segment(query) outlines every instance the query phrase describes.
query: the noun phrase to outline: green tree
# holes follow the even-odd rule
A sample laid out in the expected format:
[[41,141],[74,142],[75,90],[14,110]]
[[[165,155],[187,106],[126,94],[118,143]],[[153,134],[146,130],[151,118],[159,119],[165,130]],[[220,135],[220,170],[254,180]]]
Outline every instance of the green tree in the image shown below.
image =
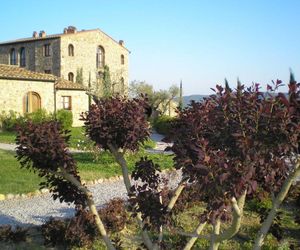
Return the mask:
[[112,83],[111,79],[110,70],[108,66],[106,65],[105,64],[104,69],[102,81],[103,87],[103,96],[106,97],[110,97],[112,94]]
[[181,111],[183,108],[183,95],[182,84],[182,80],[180,83],[179,98],[178,109]]
[[77,69],[76,80],[77,83],[83,84],[83,68],[82,67]]
[[129,87],[129,97],[133,98],[137,97],[141,94],[147,94],[149,100],[149,104],[151,107],[153,111],[158,111],[162,113],[165,113],[170,107],[171,102],[175,100],[176,96],[177,98],[179,94],[179,89],[176,85],[172,85],[168,90],[161,90],[155,91],[152,85],[143,81],[132,81]]

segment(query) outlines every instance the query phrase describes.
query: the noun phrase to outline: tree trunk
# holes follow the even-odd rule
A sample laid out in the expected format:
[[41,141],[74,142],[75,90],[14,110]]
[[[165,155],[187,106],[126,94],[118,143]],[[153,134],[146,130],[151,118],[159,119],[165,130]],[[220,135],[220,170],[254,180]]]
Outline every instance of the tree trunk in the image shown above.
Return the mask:
[[294,172],[290,174],[286,180],[285,181],[280,191],[277,196],[273,202],[273,206],[266,219],[263,223],[261,228],[257,234],[253,250],[257,250],[261,249],[264,240],[276,215],[278,209],[285,198],[291,186],[294,181],[300,174],[300,170],[299,165],[300,161],[299,159],[297,164],[296,164]]
[[[183,250],[190,250],[193,246],[198,238],[199,237],[191,237],[187,243],[186,244]],[[195,234],[199,235],[202,231],[203,230],[207,223],[205,221],[204,223],[200,223],[195,230],[194,233]]]
[[218,250],[218,249],[220,242],[217,241],[217,238],[220,232],[220,228],[221,224],[220,219],[217,219],[214,225],[213,226],[213,231],[211,235],[210,244],[209,250]]
[[[95,217],[95,220],[96,226],[102,238],[105,243],[107,248],[110,250],[115,250],[115,248],[112,243],[108,236],[103,223],[99,215],[94,202],[93,197],[91,192],[77,180],[74,176],[69,174],[64,168],[60,168],[61,172],[61,176],[63,176],[63,177],[74,185],[81,191],[86,195],[87,200],[90,211]],[[58,175],[60,175],[59,172]]]
[[239,197],[237,201],[236,200],[235,198],[232,198],[231,203],[232,203],[233,211],[233,219],[230,227],[228,228],[218,236],[216,240],[219,242],[230,239],[231,238],[239,231],[241,225],[241,221],[243,216],[243,211],[246,197],[247,191],[246,189],[240,197]]
[[176,203],[176,202],[184,188],[185,188],[186,184],[187,183],[184,182],[180,183],[178,187],[176,189],[172,197],[171,198],[167,207],[167,212],[170,212],[173,208]]
[[[110,152],[111,152],[119,165],[121,166],[124,183],[127,191],[128,196],[130,193],[131,183],[129,178],[129,174],[126,160],[124,158],[123,154],[119,152],[117,148],[112,145],[109,145]],[[144,226],[142,218],[141,213],[138,213],[137,215],[137,219],[139,226],[140,227],[142,231],[142,235],[143,241],[148,249],[153,249],[153,244],[151,240],[147,231],[148,230],[143,229]]]

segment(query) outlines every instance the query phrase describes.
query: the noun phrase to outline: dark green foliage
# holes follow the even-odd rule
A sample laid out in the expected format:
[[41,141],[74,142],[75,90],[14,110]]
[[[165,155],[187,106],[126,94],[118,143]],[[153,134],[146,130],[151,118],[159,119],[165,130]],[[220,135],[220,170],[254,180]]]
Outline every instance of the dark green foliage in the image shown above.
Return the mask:
[[26,241],[27,236],[28,232],[28,229],[25,229],[18,226],[13,230],[11,226],[9,225],[5,225],[0,227],[0,241],[12,242],[17,243],[22,241]]
[[61,173],[62,170],[66,171],[69,175],[72,175],[80,183],[80,177],[79,177],[76,164],[71,154],[67,149],[67,145],[70,136],[65,134],[66,131],[62,131],[60,123],[53,121],[35,124],[30,121],[23,127],[18,127],[17,132],[16,142],[18,146],[16,150],[17,156],[16,156],[22,167],[31,170],[36,171],[40,177],[45,177],[46,180],[40,184],[42,188],[46,187],[51,190],[53,198],[55,199],[59,198],[60,202],[75,203],[86,207],[86,198],[83,192],[78,190],[76,186],[70,182],[65,180]]
[[124,200],[123,200],[119,198],[115,198],[111,200],[105,205],[105,206],[98,211],[101,218],[107,230],[111,232],[118,232],[124,229],[127,219],[127,214],[126,212]]
[[112,95],[112,83],[110,73],[109,67],[106,65],[105,64],[104,69],[102,82],[103,86],[103,96],[106,97],[111,97]]
[[90,110],[83,115],[82,119],[85,123],[86,133],[95,144],[101,148],[108,150],[110,145],[112,145],[118,149],[127,149],[133,151],[138,150],[141,143],[149,138],[150,132],[149,126],[145,114],[145,109],[146,103],[145,99],[132,99],[130,100],[120,96],[116,96],[98,100],[96,100],[96,104],[90,106]]
[[76,83],[83,84],[83,70],[82,66],[79,70],[79,67],[77,70],[76,79]]
[[14,131],[16,127],[17,124],[22,124],[23,122],[23,117],[20,116],[15,112],[11,110],[8,113],[4,112],[1,113],[0,118],[1,128],[5,131]]
[[53,115],[52,114],[48,114],[46,110],[44,109],[40,109],[34,112],[25,114],[25,116],[24,116],[28,122],[29,120],[31,121],[35,124],[36,124],[52,120],[53,119]]
[[176,119],[175,117],[165,116],[167,115],[162,115],[155,119],[153,125],[156,131],[161,134],[166,135],[167,135],[171,132],[170,131],[172,124]]
[[17,126],[24,126],[29,120],[36,124],[42,122],[49,121],[53,118],[52,114],[48,114],[46,110],[44,109],[40,109],[36,111],[31,113],[27,113],[23,116],[11,110],[8,113],[2,112],[0,116],[0,120],[1,126],[4,131],[15,131]]
[[66,110],[60,109],[62,110],[58,110],[56,114],[56,119],[60,122],[63,129],[67,130],[71,129],[73,122],[73,116],[72,111]]

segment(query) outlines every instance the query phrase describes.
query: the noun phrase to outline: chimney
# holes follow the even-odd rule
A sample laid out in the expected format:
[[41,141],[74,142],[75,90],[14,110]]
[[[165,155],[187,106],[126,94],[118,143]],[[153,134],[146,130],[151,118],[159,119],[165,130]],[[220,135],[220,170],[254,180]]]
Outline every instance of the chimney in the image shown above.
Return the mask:
[[77,33],[77,28],[74,26],[68,26],[67,30],[67,34],[73,34]]
[[43,38],[46,37],[46,32],[42,30],[41,32],[40,30],[39,37]]
[[33,38],[37,38],[38,37],[38,33],[35,31],[34,31],[32,36]]
[[123,40],[119,40],[119,44],[122,46],[124,46],[124,41]]

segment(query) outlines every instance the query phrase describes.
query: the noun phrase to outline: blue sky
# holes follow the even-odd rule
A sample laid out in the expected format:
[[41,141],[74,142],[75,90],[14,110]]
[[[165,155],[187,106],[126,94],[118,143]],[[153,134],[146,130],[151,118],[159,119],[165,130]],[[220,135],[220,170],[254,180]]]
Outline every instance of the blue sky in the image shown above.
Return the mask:
[[72,25],[80,29],[88,29],[99,28],[117,40],[123,39],[130,52],[130,80],[144,80],[154,85],[155,89],[166,89],[172,84],[178,84],[182,78],[185,95],[194,94],[212,94],[210,88],[223,83],[226,76],[231,86],[235,85],[237,77],[247,85],[256,82],[266,84],[278,78],[287,83],[289,75],[289,67],[293,69],[296,79],[300,80],[300,0],[254,0],[250,1],[232,0],[207,1],[195,0],[119,0],[83,0],[72,1],[64,0],[12,0],[1,2],[1,10],[0,20],[1,26],[0,41],[31,36],[33,31],[45,30],[49,34],[61,33],[63,28]]

